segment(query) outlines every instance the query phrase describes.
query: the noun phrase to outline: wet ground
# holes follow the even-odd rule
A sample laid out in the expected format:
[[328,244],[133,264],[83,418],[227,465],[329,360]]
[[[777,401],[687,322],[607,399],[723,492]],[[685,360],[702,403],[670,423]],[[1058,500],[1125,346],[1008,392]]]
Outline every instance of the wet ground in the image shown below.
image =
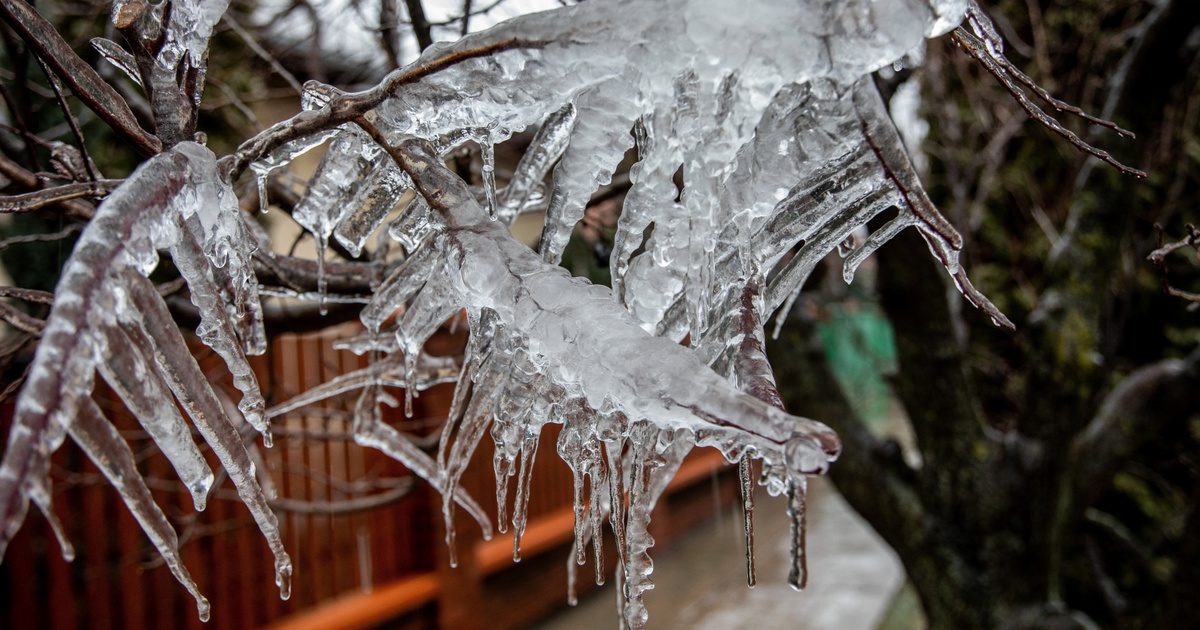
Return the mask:
[[[805,592],[794,592],[786,583],[788,567],[788,521],[783,500],[758,493],[755,513],[758,586],[750,590],[746,585],[740,510],[729,510],[655,557],[655,588],[646,598],[651,628],[672,628],[773,630],[777,629],[836,630],[873,629],[879,624],[904,580],[903,569],[895,555],[822,478],[810,482],[811,498],[808,535],[810,580]],[[539,627],[545,630],[611,629],[617,627],[615,593],[609,585]]]

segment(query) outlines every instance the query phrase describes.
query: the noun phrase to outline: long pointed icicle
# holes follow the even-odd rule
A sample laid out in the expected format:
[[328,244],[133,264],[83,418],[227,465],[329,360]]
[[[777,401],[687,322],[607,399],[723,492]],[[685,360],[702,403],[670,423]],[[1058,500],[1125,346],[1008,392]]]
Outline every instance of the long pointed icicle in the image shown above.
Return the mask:
[[[365,390],[356,410],[354,432],[355,442],[361,446],[377,449],[392,458],[400,462],[418,476],[424,479],[440,492],[444,492],[444,485],[438,472],[436,463],[405,435],[381,420],[374,397],[368,397],[369,391]],[[455,501],[480,525],[485,539],[492,538],[492,529],[490,521],[483,509],[469,496],[464,493],[456,493]]]
[[173,403],[158,372],[132,348],[127,336],[115,328],[108,328],[103,332],[107,342],[106,359],[98,364],[99,370],[171,464],[192,496],[197,512],[205,509],[208,494],[214,481],[214,475],[193,440],[190,429]]
[[178,270],[188,284],[192,302],[199,310],[201,322],[196,334],[223,359],[233,377],[234,384],[243,394],[239,407],[248,423],[263,435],[265,443],[270,443],[270,429],[263,415],[265,403],[255,375],[239,342],[232,322],[222,300],[219,288],[213,278],[210,264],[188,223],[200,220],[194,216],[188,220],[182,217],[175,218],[179,236],[169,249]]
[[76,554],[75,549],[61,521],[53,510],[49,478],[41,478],[31,483],[30,498],[45,518],[59,546],[61,555],[64,561],[73,562]]
[[537,185],[542,182],[554,162],[559,159],[566,149],[575,120],[576,111],[574,104],[569,104],[547,117],[532,140],[528,149],[522,156],[501,196],[498,218],[510,223],[527,204]]
[[807,584],[808,575],[807,568],[806,533],[807,480],[801,476],[793,480],[788,487],[787,493],[788,503],[787,512],[791,521],[789,538],[791,561],[788,579],[789,585],[796,590],[803,590]]
[[619,81],[607,81],[582,94],[575,103],[576,113],[571,138],[559,163],[554,172],[554,188],[539,249],[545,261],[556,264],[560,259],[574,227],[583,216],[586,204],[598,186],[609,182],[613,172],[632,143],[628,130],[640,114],[635,101],[628,92],[628,86]]
[[151,494],[136,466],[132,451],[92,400],[88,399],[81,403],[78,416],[67,428],[71,437],[117,490],[122,499],[151,541],[171,572],[195,599],[200,620],[208,622],[211,604],[202,594],[183,563],[179,550],[178,536]]
[[283,599],[290,597],[291,559],[284,548],[277,519],[255,477],[255,469],[241,437],[203,373],[192,357],[181,334],[174,324],[166,305],[146,278],[135,272],[126,271],[124,285],[129,292],[129,301],[135,307],[123,317],[122,326],[138,351],[153,357],[160,368],[164,379],[203,437],[218,457],[267,542],[275,559],[276,581]]
[[753,486],[751,475],[751,461],[748,454],[739,459],[739,486],[741,498],[744,523],[743,528],[746,552],[746,563],[747,583],[752,589],[756,584],[756,579],[754,545],[754,528],[753,513],[754,509]]

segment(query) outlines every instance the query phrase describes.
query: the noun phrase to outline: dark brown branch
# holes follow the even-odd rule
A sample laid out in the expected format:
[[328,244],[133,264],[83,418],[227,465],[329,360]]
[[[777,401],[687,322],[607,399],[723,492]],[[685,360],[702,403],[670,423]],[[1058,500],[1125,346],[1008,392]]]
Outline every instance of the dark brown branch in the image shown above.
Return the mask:
[[1161,428],[1169,423],[1182,421],[1200,408],[1200,348],[1185,359],[1169,359],[1140,368],[1126,377],[1110,391],[1089,423],[1071,442],[1067,454],[1066,471],[1061,480],[1055,514],[1050,523],[1049,539],[1051,585],[1057,590],[1062,568],[1062,555],[1068,532],[1073,532],[1086,511],[1109,485],[1116,472],[1144,443],[1160,434]]
[[0,241],[0,251],[3,251],[15,245],[39,242],[51,242],[67,238],[79,232],[83,226],[79,224],[72,224],[57,232],[33,234],[10,237]]
[[380,0],[380,30],[379,34],[382,41],[382,45],[390,67],[394,69],[400,67],[400,53],[398,49],[399,39],[398,29],[399,19],[397,8],[397,0]]
[[45,326],[45,321],[28,315],[9,304],[0,301],[0,319],[8,323],[17,329],[27,333],[35,337],[40,337]]
[[460,31],[460,36],[465,36],[468,34],[470,26],[470,19],[472,15],[472,10],[473,0],[463,0],[461,20]]
[[[1148,260],[1160,266],[1164,264],[1166,256],[1178,250],[1190,247],[1200,252],[1200,229],[1190,223],[1185,225],[1186,236],[1180,240],[1164,244],[1152,252],[1147,257]],[[1160,231],[1161,235],[1161,226],[1156,226]]]
[[0,298],[6,297],[18,299],[28,302],[48,305],[53,303],[53,294],[49,292],[18,287],[0,287]]
[[[1028,97],[1009,74],[1004,66],[988,53],[983,43],[971,33],[960,27],[951,33],[951,40],[982,65],[988,72],[994,76],[1028,115],[1054,133],[1065,139],[1080,151],[1093,156],[1111,165],[1124,173],[1141,178],[1148,176],[1145,172],[1125,165],[1106,151],[1095,147],[1085,141],[1076,134],[1062,126],[1060,122],[1047,114]],[[1118,128],[1113,124],[1108,126]]]
[[1080,108],[1055,97],[1037,83],[1003,56],[993,57],[1009,75],[1057,111],[1074,115],[1092,124],[1113,130],[1120,136],[1132,139],[1137,137],[1134,133],[1123,128],[1114,122],[1092,115]]
[[[39,190],[43,188],[44,183],[38,176],[0,154],[0,174],[8,178],[20,187],[35,190]],[[90,220],[95,215],[95,210],[90,206],[75,200],[68,200],[55,203],[69,216],[86,220]]]
[[421,0],[405,0],[406,6],[412,26],[415,35],[420,49],[423,51],[433,43],[430,24],[425,14]]
[[50,23],[37,13],[35,9],[21,0],[0,0],[0,13],[5,20],[36,52],[37,56],[46,62],[62,80],[70,86],[73,93],[113,129],[130,140],[143,155],[148,156],[158,153],[162,147],[158,139],[141,128],[128,105],[113,88],[102,79],[93,68],[81,59]]
[[[274,253],[260,248],[254,255],[257,276],[261,284],[281,286],[302,293],[317,291],[318,269],[316,261]],[[326,262],[324,271],[326,278],[326,287],[329,292],[347,294],[365,294],[372,292],[372,284],[385,276],[388,270],[369,263],[349,262]]]
[[1069,454],[1072,472],[1070,502],[1080,510],[1086,508],[1107,485],[1107,481],[1141,444],[1159,435],[1159,428],[1171,422],[1178,422],[1200,409],[1200,349],[1184,359],[1167,359],[1138,369],[1122,380],[1105,398],[1096,414],[1081,433],[1072,442]]
[[14,195],[0,195],[0,213],[22,213],[35,211],[50,205],[81,198],[102,198],[118,187],[125,180],[115,179],[106,179],[92,182],[80,182]]

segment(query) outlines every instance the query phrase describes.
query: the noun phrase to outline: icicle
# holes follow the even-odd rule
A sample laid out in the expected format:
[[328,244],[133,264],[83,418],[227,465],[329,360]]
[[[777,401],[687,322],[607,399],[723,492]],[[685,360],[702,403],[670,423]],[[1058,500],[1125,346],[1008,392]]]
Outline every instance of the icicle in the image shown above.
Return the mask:
[[422,196],[417,193],[408,204],[403,212],[388,228],[388,235],[400,244],[410,256],[419,249],[431,235],[444,231],[444,226],[441,217],[434,213]]
[[568,419],[560,433],[556,448],[561,459],[568,465],[572,474],[573,495],[574,534],[573,555],[577,565],[583,565],[586,560],[586,548],[583,542],[586,536],[586,525],[585,516],[588,504],[584,501],[584,485],[589,463],[586,459],[579,429]]
[[255,470],[241,437],[213,390],[211,385],[192,357],[166,306],[149,280],[132,270],[126,270],[122,284],[129,292],[128,300],[133,307],[123,315],[121,324],[127,335],[132,349],[146,356],[153,356],[167,385],[191,418],[194,425],[219,459],[266,540],[275,560],[277,571],[290,573],[291,560],[283,546],[276,517],[255,478]]
[[614,170],[632,143],[628,131],[641,113],[628,85],[624,81],[611,80],[600,84],[582,94],[575,102],[577,114],[569,143],[554,173],[554,188],[539,249],[544,260],[557,265],[576,223],[582,218],[586,203],[598,186],[608,183]]
[[190,430],[167,393],[167,389],[157,371],[151,368],[137,352],[132,351],[130,341],[126,335],[110,328],[104,331],[107,346],[105,360],[98,362],[97,366],[107,382],[117,393],[168,460],[191,495],[197,512],[205,509],[207,497],[214,481],[214,476],[203,456],[193,441]]
[[591,531],[591,537],[593,552],[595,583],[602,586],[605,581],[604,569],[602,529],[605,512],[604,506],[606,481],[604,464],[599,460],[598,452],[592,463],[591,480],[589,486],[590,502],[588,514]]
[[739,461],[739,475],[744,523],[744,537],[746,549],[746,559],[747,585],[752,589],[756,584],[754,549],[754,532],[753,515],[754,505],[751,462],[748,452]]
[[370,303],[360,312],[360,319],[369,331],[377,333],[385,320],[392,316],[403,304],[421,289],[427,278],[436,270],[435,265],[439,262],[435,244],[431,244],[416,251],[399,267],[388,276],[375,292]]
[[624,480],[625,470],[622,464],[622,454],[625,444],[625,439],[616,440],[605,440],[605,453],[607,460],[608,482],[609,519],[616,545],[618,569],[618,587],[621,583],[619,576],[626,561],[626,530],[627,516],[625,486]]
[[536,186],[540,184],[553,164],[565,151],[574,124],[576,111],[573,103],[568,104],[546,118],[532,140],[529,147],[521,158],[501,197],[499,214],[501,219],[510,223],[528,203]]
[[790,535],[791,565],[788,578],[788,584],[795,590],[802,590],[807,583],[806,530],[806,509],[807,479],[801,475],[793,478],[788,486],[787,494],[788,502],[787,512],[791,520]]
[[[568,557],[566,562],[567,580],[567,605],[574,608],[578,605],[577,586],[576,586],[578,570],[578,564],[573,560],[574,550]],[[577,537],[573,544],[573,550],[578,549],[583,543]]]
[[494,146],[489,139],[484,139],[479,144],[481,152],[481,172],[489,216],[494,220],[497,218],[498,203],[496,190]]
[[191,300],[199,311],[201,322],[196,334],[224,360],[233,377],[234,385],[244,394],[239,407],[248,423],[265,436],[270,430],[262,414],[265,407],[265,402],[253,371],[238,341],[237,336],[212,274],[212,268],[200,245],[193,236],[194,231],[187,223],[200,221],[194,214],[191,219],[175,218],[178,237],[170,248],[176,267],[189,285]]
[[179,553],[177,534],[158,505],[154,502],[151,493],[137,469],[133,454],[128,445],[91,399],[86,399],[80,406],[79,413],[68,428],[71,437],[114,487],[132,514],[145,532],[173,575],[195,599],[200,619],[206,622],[211,606],[188,572]]
[[[456,406],[452,406],[452,412],[448,417],[447,425],[444,429],[442,444],[446,444],[449,451],[445,456],[443,448],[439,446],[439,462],[444,478],[443,499],[443,515],[445,520],[448,542],[452,542],[454,529],[453,518],[453,504],[461,479],[478,445],[487,432],[490,420],[492,404],[498,394],[499,383],[494,381],[490,383],[480,383],[471,389],[471,399],[465,410],[456,390]],[[453,445],[449,446],[449,431],[457,428]],[[467,374],[464,367],[464,376],[474,375],[474,370]]]
[[53,510],[48,479],[43,478],[31,482],[29,492],[30,498],[46,519],[59,546],[61,555],[64,561],[72,563],[76,556],[76,551],[68,536],[62,523]]
[[255,175],[260,213],[265,214],[269,211],[268,182],[268,174],[256,171]]
[[391,164],[377,168],[366,175],[367,181],[363,183],[355,197],[348,203],[352,210],[343,216],[334,229],[333,235],[342,246],[352,255],[356,257],[360,255],[367,240],[392,211],[412,183]]
[[862,199],[817,230],[805,243],[797,253],[772,280],[767,292],[767,301],[768,309],[775,309],[790,296],[800,290],[816,265],[845,238],[847,234],[897,203],[895,195],[890,189],[876,191]]
[[[397,460],[440,492],[445,492],[443,480],[437,469],[437,464],[407,436],[381,420],[373,397],[367,399],[365,395],[360,397],[355,416],[353,430],[355,442],[361,446],[377,449],[393,459]],[[454,495],[454,501],[479,523],[485,539],[490,539],[492,535],[492,528],[488,517],[479,505],[467,494],[459,492]]]
[[418,394],[417,381],[417,367],[420,350],[426,342],[446,320],[459,309],[448,300],[449,290],[444,284],[426,285],[405,312],[398,327],[397,338],[404,355],[405,371],[405,415],[412,418],[413,410],[413,398]]
[[896,217],[871,234],[864,243],[847,256],[843,264],[843,280],[848,284],[852,283],[858,267],[881,246],[889,241],[906,228],[913,225],[917,222],[914,216],[906,212],[902,212],[900,216]]
[[328,309],[326,300],[327,290],[327,277],[325,271],[327,242],[323,237],[315,236],[314,244],[316,252],[317,274],[317,284],[318,306],[320,315],[324,316],[328,314]]
[[528,435],[522,440],[520,469],[513,511],[513,562],[519,562],[521,558],[520,553],[520,542],[525,530],[528,518],[528,506],[531,489],[531,482],[539,439],[539,433],[533,431],[532,435]]

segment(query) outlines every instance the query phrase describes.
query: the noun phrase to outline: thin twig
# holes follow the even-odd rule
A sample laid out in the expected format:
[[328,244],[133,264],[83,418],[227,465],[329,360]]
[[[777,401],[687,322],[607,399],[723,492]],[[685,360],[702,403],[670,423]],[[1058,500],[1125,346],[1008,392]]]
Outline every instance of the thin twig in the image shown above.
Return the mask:
[[9,297],[29,302],[49,305],[53,303],[53,294],[49,292],[19,287],[4,286],[0,288],[0,298]]
[[[1185,229],[1188,234],[1180,240],[1162,245],[1147,256],[1147,259],[1158,265],[1162,265],[1165,261],[1165,257],[1177,250],[1189,247],[1196,249],[1200,254],[1200,228],[1190,223],[1185,225]],[[1159,230],[1160,235],[1164,234],[1161,225],[1154,226]]]
[[79,198],[102,198],[122,184],[125,180],[117,179],[104,179],[90,182],[79,182],[20,194],[0,196],[0,213],[23,213],[35,211],[50,205]]
[[243,41],[255,54],[268,63],[272,70],[287,82],[290,87],[299,95],[303,95],[303,88],[301,82],[276,59],[271,53],[261,46],[257,41],[229,12],[221,18]]
[[11,305],[0,301],[0,319],[8,323],[17,329],[25,332],[35,337],[40,337],[45,326],[45,321],[31,316]]
[[[8,178],[21,187],[34,190],[41,190],[44,186],[44,181],[35,174],[4,156],[0,154],[0,174]],[[70,216],[86,220],[90,220],[95,214],[94,209],[87,204],[76,200],[65,200],[56,203]]]
[[422,51],[432,45],[432,40],[431,27],[425,13],[421,0],[405,0],[406,7],[410,18],[414,34],[417,40],[419,48]]
[[972,34],[960,27],[952,32],[951,37],[953,42],[963,49],[997,79],[1029,116],[1051,131],[1065,139],[1083,153],[1096,157],[1125,173],[1140,178],[1148,176],[1144,171],[1127,166],[1119,161],[1106,151],[1092,146],[1073,132],[1063,127],[1061,123],[1047,114],[1040,108],[1025,94],[1006,70],[985,48],[983,43]]
[[73,93],[111,127],[134,143],[143,155],[153,155],[162,150],[161,141],[141,128],[128,105],[115,89],[104,81],[93,68],[79,57],[53,26],[30,5],[20,0],[0,0],[0,15],[35,52],[35,56],[45,61],[63,81],[69,85]]
[[75,139],[83,159],[85,169],[91,182],[96,183],[99,179],[96,166],[87,148],[85,139],[78,122],[63,93],[61,84],[47,65],[40,57],[35,56],[36,61],[46,77],[55,95],[56,99],[71,132]]
[[1120,136],[1131,139],[1136,138],[1134,132],[1124,129],[1114,122],[1094,116],[1080,108],[1055,97],[1039,85],[1031,78],[1014,65],[1005,56],[994,57],[1001,67],[1020,83],[1028,88],[1057,111],[1072,114],[1090,123],[1113,130]]

